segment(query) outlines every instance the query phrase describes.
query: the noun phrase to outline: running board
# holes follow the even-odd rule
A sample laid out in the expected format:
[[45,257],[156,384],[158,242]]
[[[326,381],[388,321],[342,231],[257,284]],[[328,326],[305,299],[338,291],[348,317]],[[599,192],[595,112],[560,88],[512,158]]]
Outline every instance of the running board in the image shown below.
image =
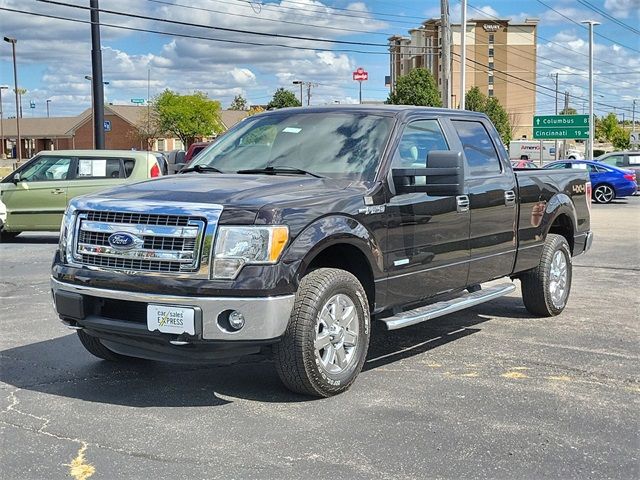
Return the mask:
[[461,296],[447,301],[440,302],[410,310],[382,320],[385,323],[388,330],[393,330],[402,328],[465,309],[500,297],[508,294],[514,291],[516,287],[513,283],[507,283],[494,286],[467,294]]

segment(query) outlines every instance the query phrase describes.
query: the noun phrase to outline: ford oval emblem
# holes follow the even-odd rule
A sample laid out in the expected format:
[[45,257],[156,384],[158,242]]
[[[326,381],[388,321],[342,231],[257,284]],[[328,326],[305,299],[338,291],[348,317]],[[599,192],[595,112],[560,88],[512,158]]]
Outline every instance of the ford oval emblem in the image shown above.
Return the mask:
[[115,232],[108,237],[108,242],[110,246],[116,249],[123,250],[128,250],[134,248],[138,244],[142,242],[139,238],[133,235],[126,232]]

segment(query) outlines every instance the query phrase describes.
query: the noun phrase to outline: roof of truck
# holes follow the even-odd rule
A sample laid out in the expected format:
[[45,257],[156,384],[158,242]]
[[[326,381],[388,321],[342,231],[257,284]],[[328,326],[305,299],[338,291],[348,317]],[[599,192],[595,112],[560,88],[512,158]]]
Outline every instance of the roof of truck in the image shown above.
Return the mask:
[[354,105],[336,105],[316,106],[300,108],[301,107],[294,107],[275,110],[270,110],[263,113],[286,112],[296,111],[302,113],[310,113],[345,112],[343,111],[377,114],[390,114],[394,115],[398,114],[417,113],[427,113],[431,114],[453,116],[457,115],[486,117],[483,113],[463,110],[428,107],[408,105],[388,105],[384,104],[368,105],[352,104]]

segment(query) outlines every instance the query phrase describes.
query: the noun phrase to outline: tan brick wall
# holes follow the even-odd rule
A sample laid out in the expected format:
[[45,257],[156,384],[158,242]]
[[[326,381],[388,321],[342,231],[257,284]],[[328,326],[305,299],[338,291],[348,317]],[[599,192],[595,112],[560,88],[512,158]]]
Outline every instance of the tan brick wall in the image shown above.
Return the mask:
[[[129,150],[133,148],[140,150],[145,148],[141,141],[136,141],[134,134],[134,128],[120,117],[112,114],[105,114],[105,120],[111,120],[111,132],[105,132],[105,149],[120,149]],[[91,119],[89,119],[75,130],[74,149],[93,149],[93,127]]]

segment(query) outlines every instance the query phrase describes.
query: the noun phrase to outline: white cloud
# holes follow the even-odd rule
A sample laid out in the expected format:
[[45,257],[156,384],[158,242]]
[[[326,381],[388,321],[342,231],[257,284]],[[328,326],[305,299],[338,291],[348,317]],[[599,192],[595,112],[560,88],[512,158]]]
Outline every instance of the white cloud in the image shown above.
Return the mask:
[[[612,15],[619,18],[627,18],[632,17],[640,20],[640,0],[605,0],[604,5],[605,9]],[[635,15],[631,14],[635,13]]]

